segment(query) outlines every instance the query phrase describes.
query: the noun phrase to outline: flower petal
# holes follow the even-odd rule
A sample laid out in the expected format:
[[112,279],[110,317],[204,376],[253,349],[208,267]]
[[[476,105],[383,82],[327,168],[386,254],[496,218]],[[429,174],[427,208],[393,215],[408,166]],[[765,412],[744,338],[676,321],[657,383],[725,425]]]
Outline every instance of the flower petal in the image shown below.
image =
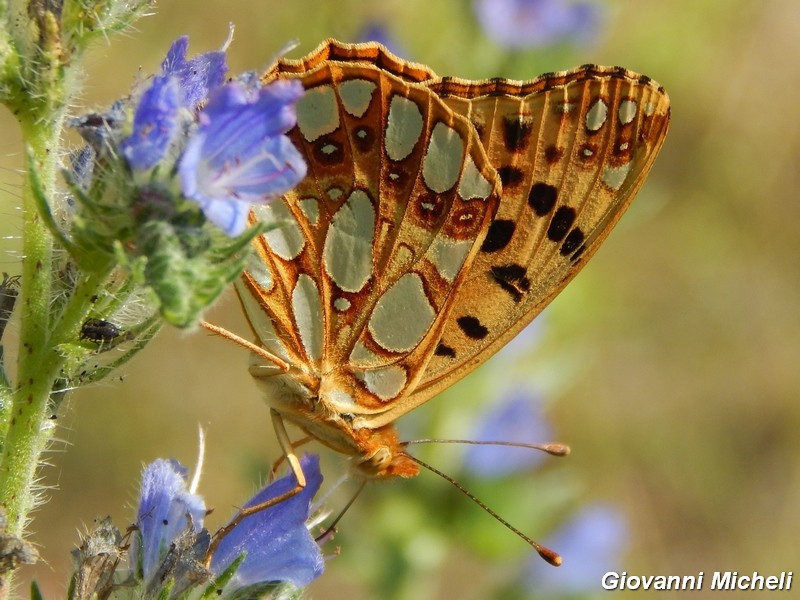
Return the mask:
[[141,171],[149,169],[163,159],[179,128],[180,93],[177,80],[172,77],[154,77],[152,84],[141,96],[134,118],[132,134],[121,142],[121,152],[133,170]]
[[207,219],[213,223],[231,237],[239,236],[245,229],[247,224],[247,218],[250,211],[251,204],[247,202],[243,202],[225,199],[221,200],[210,198],[202,198],[196,200]]
[[531,589],[543,597],[581,597],[585,594],[595,593],[604,573],[620,570],[621,557],[629,538],[628,523],[619,509],[611,505],[597,503],[585,507],[547,541],[548,546],[556,549],[566,558],[563,564],[557,571],[537,557],[533,557],[527,574]]
[[200,530],[207,509],[202,498],[188,491],[186,483],[186,469],[174,460],[158,459],[146,467],[143,475],[141,494],[137,518],[141,548],[135,542],[132,551],[134,565],[140,551],[144,581],[155,573],[174,540],[187,528],[187,513],[191,515],[192,525],[195,531]]
[[597,30],[600,14],[597,6],[586,2],[559,0],[475,0],[474,8],[479,21],[488,37],[501,46],[509,48],[519,48],[543,46],[551,44],[570,38],[581,41],[591,38]]
[[[504,441],[528,443],[542,443],[551,441],[552,429],[542,413],[541,406],[541,399],[526,390],[517,390],[497,405],[490,408],[480,419],[480,428],[472,438],[479,441]],[[465,463],[468,469],[483,477],[499,477],[536,467],[547,455],[532,449],[500,446],[470,446],[466,454]]]
[[301,155],[283,133],[296,123],[294,104],[302,93],[302,85],[297,82],[277,82],[263,88],[255,95],[241,85],[235,82],[218,89],[200,116],[200,125],[189,141],[179,164],[179,174],[184,195],[198,203],[208,218],[232,236],[242,233],[246,222],[241,216],[242,207],[231,207],[226,210],[220,203],[262,203],[275,198],[289,190],[306,176],[306,165]]
[[[306,487],[296,495],[276,505],[245,518],[221,541],[212,558],[211,570],[219,575],[244,551],[248,554],[229,584],[235,589],[263,582],[278,581],[288,581],[299,587],[306,586],[323,572],[324,564],[321,550],[306,527],[311,502],[322,482],[318,456],[306,455],[300,461],[307,483]],[[245,507],[257,505],[291,490],[297,484],[293,474],[289,474],[263,489],[247,503]]]
[[211,91],[224,83],[227,70],[225,51],[212,51],[201,54],[190,60],[186,61],[186,53],[188,49],[188,36],[183,36],[174,41],[162,65],[162,71],[164,75],[172,75],[178,78],[182,97],[182,106],[193,110],[210,95]]

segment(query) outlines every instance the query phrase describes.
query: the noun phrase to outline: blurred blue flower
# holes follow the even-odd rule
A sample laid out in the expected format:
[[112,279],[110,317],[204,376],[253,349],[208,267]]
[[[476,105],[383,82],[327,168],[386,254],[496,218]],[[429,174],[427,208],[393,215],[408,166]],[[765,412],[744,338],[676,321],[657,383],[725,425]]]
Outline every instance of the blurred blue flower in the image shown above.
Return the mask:
[[[319,456],[306,454],[300,461],[307,483],[303,490],[289,499],[267,509],[246,517],[221,541],[212,558],[211,568],[214,573],[220,574],[243,552],[248,553],[229,584],[238,589],[259,583],[274,581],[289,581],[299,587],[306,586],[323,572],[324,562],[320,548],[305,525],[309,517],[311,501],[322,483],[322,476],[319,469]],[[245,508],[259,504],[289,491],[296,485],[296,478],[291,473],[263,489],[246,504]]]
[[277,197],[300,182],[306,175],[306,163],[285,134],[296,123],[295,104],[304,91],[298,81],[279,81],[260,89],[255,95],[235,81],[216,90],[199,116],[199,126],[188,142],[179,165],[179,174],[184,195],[198,204],[208,219],[232,237],[244,232],[250,204],[266,202]]
[[542,314],[538,315],[535,320],[522,329],[519,333],[500,349],[496,355],[495,362],[502,364],[508,361],[512,361],[526,356],[534,350],[540,343],[546,330],[547,314],[547,309]]
[[599,7],[588,2],[564,0],[475,0],[474,7],[479,22],[487,36],[500,46],[516,49],[549,45],[569,38],[579,41],[586,41],[596,33],[600,17]]
[[[492,441],[519,442],[533,444],[551,442],[553,433],[550,425],[543,415],[541,397],[524,388],[512,392],[500,402],[493,405],[478,418],[479,430],[470,438],[477,441]],[[469,447],[465,459],[465,466],[474,473],[482,477],[500,477],[535,467],[548,455],[543,452],[524,448],[479,445]]]
[[187,61],[186,54],[188,47],[188,36],[181,36],[172,44],[162,65],[162,71],[164,75],[172,75],[178,78],[182,99],[181,105],[186,108],[193,110],[210,95],[211,91],[220,86],[224,83],[227,69],[225,52],[221,50],[206,52]]
[[376,21],[368,21],[363,28],[357,37],[359,42],[377,42],[383,45],[394,54],[400,57],[404,56],[404,51],[391,34],[385,25]]
[[538,558],[532,559],[526,575],[528,586],[543,597],[553,597],[557,595],[576,595],[599,591],[601,578],[607,571],[619,571],[623,552],[628,542],[628,526],[624,516],[617,508],[606,504],[595,504],[585,507],[547,541],[547,546],[556,550],[563,556],[564,562],[560,568],[554,569]]
[[171,76],[160,76],[154,78],[149,88],[142,94],[134,116],[132,134],[120,142],[121,151],[129,165],[135,171],[144,171],[154,166],[164,158],[179,129],[180,91],[177,79]]
[[205,504],[202,498],[187,489],[187,469],[174,460],[158,459],[146,467],[143,475],[140,499],[136,524],[139,531],[131,550],[132,564],[138,564],[140,555],[143,580],[148,581],[158,570],[171,545],[188,527],[187,515],[191,516],[191,527],[195,532],[201,529],[206,510]]

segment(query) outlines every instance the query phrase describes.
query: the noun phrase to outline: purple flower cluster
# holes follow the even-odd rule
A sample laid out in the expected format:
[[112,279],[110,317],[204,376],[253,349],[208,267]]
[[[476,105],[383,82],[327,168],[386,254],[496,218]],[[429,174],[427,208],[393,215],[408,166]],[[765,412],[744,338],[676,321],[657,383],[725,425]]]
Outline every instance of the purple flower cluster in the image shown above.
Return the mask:
[[[303,490],[291,498],[243,519],[216,546],[210,559],[210,573],[205,574],[207,579],[219,578],[244,553],[244,559],[220,592],[225,596],[251,586],[271,582],[288,582],[298,587],[306,586],[323,572],[324,564],[321,550],[307,528],[311,503],[322,482],[318,456],[306,455],[300,461],[308,484]],[[159,585],[181,586],[203,580],[196,572],[188,574],[180,566],[190,562],[181,553],[181,546],[200,562],[204,561],[210,538],[202,528],[206,510],[203,498],[187,488],[186,469],[175,461],[159,459],[148,465],[144,472],[136,525],[138,529],[131,551],[131,563],[143,584],[149,589]],[[254,506],[287,492],[296,485],[296,479],[290,474],[263,488],[244,507]],[[187,547],[184,541],[188,533],[192,541]]]
[[169,173],[172,165],[177,164],[182,194],[199,205],[206,217],[233,238],[244,232],[250,204],[266,202],[279,196],[296,185],[306,176],[306,164],[285,133],[296,124],[294,105],[304,92],[300,82],[279,81],[258,89],[251,89],[237,82],[224,83],[227,69],[224,51],[207,52],[187,61],[188,38],[184,36],[174,42],[162,64],[162,73],[152,79],[148,87],[139,97],[134,116],[132,131],[120,144],[121,153],[134,173],[148,172],[162,164]]

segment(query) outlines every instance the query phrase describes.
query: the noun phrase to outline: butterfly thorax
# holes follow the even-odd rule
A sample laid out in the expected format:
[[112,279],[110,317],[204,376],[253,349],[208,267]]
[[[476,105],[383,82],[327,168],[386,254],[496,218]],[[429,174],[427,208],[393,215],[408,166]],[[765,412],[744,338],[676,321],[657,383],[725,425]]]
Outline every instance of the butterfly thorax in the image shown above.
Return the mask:
[[277,372],[275,368],[265,364],[261,358],[253,355],[250,371],[265,394],[266,402],[280,414],[282,418],[294,424],[310,436],[339,453],[352,457],[354,470],[359,476],[371,479],[385,480],[397,477],[411,477],[418,474],[418,466],[405,452],[393,425],[386,425],[376,428],[368,427],[363,419],[343,409],[340,403],[343,393],[340,380],[335,371],[321,376],[317,373],[306,373],[295,367],[286,373]]

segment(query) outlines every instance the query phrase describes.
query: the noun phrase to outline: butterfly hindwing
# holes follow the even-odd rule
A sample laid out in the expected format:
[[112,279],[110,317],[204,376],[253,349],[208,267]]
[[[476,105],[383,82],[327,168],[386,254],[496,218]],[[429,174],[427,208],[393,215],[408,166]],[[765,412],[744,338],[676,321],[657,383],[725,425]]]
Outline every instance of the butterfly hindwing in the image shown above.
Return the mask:
[[615,224],[641,186],[666,136],[669,113],[668,99],[662,88],[648,79],[622,69],[587,66],[568,72],[546,75],[528,84],[498,80],[478,83],[447,79],[429,84],[455,111],[468,117],[477,128],[492,165],[497,169],[503,184],[502,202],[482,247],[454,301],[456,306],[444,330],[439,351],[430,363],[418,392],[422,397],[430,397],[477,366],[523,329],[582,268]]

